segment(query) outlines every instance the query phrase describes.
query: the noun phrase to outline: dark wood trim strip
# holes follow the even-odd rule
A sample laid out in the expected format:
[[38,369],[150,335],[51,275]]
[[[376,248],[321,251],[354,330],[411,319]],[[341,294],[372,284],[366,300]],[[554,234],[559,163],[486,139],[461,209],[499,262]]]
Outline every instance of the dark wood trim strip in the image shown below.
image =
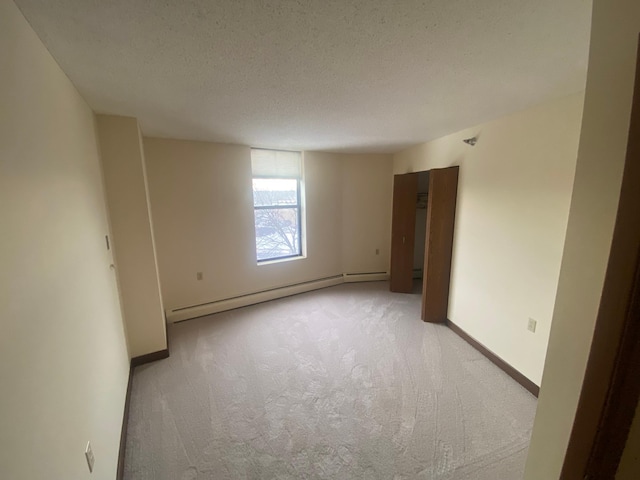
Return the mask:
[[588,478],[615,478],[624,451],[640,397],[640,381],[638,381],[638,371],[640,371],[640,256],[636,256],[636,270],[633,288],[629,301],[629,307],[622,337],[619,347],[611,382],[587,467]]
[[123,417],[118,458],[116,480],[123,480],[124,474],[125,455],[129,413],[131,395],[133,374],[134,367],[130,365],[128,382],[126,392]]
[[131,367],[133,368],[144,364],[153,362],[170,357],[168,348],[140,356],[131,359]]
[[126,443],[132,386],[133,376],[135,367],[148,363],[167,358],[169,357],[169,348],[144,355],[132,358],[130,361],[129,375],[126,392],[120,441],[117,468],[116,480],[122,480],[124,477],[124,471]]
[[634,90],[632,99],[627,148],[615,225],[603,287],[590,350],[579,401],[569,442],[565,456],[561,479],[585,478],[594,480],[615,478],[624,450],[640,397],[640,278],[640,218],[637,213],[640,202],[640,37],[638,41]]
[[483,345],[468,334],[461,328],[447,318],[446,325],[459,336],[481,353],[513,379],[536,397],[538,397],[540,388],[534,383]]

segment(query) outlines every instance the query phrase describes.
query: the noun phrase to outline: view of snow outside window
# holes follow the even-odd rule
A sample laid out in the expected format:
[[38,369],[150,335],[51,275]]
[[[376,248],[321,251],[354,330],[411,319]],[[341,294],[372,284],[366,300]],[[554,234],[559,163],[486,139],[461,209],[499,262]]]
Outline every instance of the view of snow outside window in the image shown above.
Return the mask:
[[301,255],[299,185],[299,179],[275,178],[253,178],[253,188],[257,260],[261,261],[292,257]]

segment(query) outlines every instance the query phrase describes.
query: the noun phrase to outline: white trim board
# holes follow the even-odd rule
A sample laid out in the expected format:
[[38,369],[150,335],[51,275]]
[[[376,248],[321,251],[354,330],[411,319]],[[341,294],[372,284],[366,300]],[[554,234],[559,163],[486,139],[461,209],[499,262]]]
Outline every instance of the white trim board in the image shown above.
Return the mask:
[[345,274],[333,276],[253,293],[192,306],[165,310],[166,319],[169,324],[221,312],[306,292],[346,283],[373,281],[384,281],[389,279],[389,273],[378,272],[374,273],[367,273]]

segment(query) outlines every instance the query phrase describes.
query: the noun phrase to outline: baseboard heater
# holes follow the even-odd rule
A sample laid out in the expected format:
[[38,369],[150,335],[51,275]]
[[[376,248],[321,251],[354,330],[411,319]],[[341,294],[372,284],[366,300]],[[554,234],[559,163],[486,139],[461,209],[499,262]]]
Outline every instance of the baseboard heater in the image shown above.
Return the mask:
[[167,322],[172,323],[208,315],[284,297],[341,284],[343,281],[343,275],[338,275],[266,290],[254,293],[242,295],[208,303],[173,309],[166,312]]
[[389,276],[386,272],[376,272],[374,273],[358,273],[337,275],[280,287],[206,303],[166,310],[166,318],[168,323],[173,323],[208,315],[263,302],[345,283],[388,280]]
[[389,274],[385,272],[373,272],[369,273],[344,273],[343,278],[345,283],[363,282],[374,281],[384,281],[389,280]]

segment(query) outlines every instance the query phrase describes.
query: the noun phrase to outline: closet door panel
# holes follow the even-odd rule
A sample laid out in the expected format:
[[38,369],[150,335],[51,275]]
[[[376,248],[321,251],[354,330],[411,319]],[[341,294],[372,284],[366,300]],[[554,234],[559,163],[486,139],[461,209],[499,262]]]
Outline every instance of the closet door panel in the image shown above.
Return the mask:
[[415,215],[418,187],[418,173],[394,175],[393,200],[392,228],[390,283],[391,292],[411,293],[413,284],[413,258],[415,238]]
[[427,322],[442,323],[447,321],[452,252],[459,166],[442,169],[435,169],[430,171],[427,213],[427,233],[425,245],[425,256],[422,299],[422,319]]

